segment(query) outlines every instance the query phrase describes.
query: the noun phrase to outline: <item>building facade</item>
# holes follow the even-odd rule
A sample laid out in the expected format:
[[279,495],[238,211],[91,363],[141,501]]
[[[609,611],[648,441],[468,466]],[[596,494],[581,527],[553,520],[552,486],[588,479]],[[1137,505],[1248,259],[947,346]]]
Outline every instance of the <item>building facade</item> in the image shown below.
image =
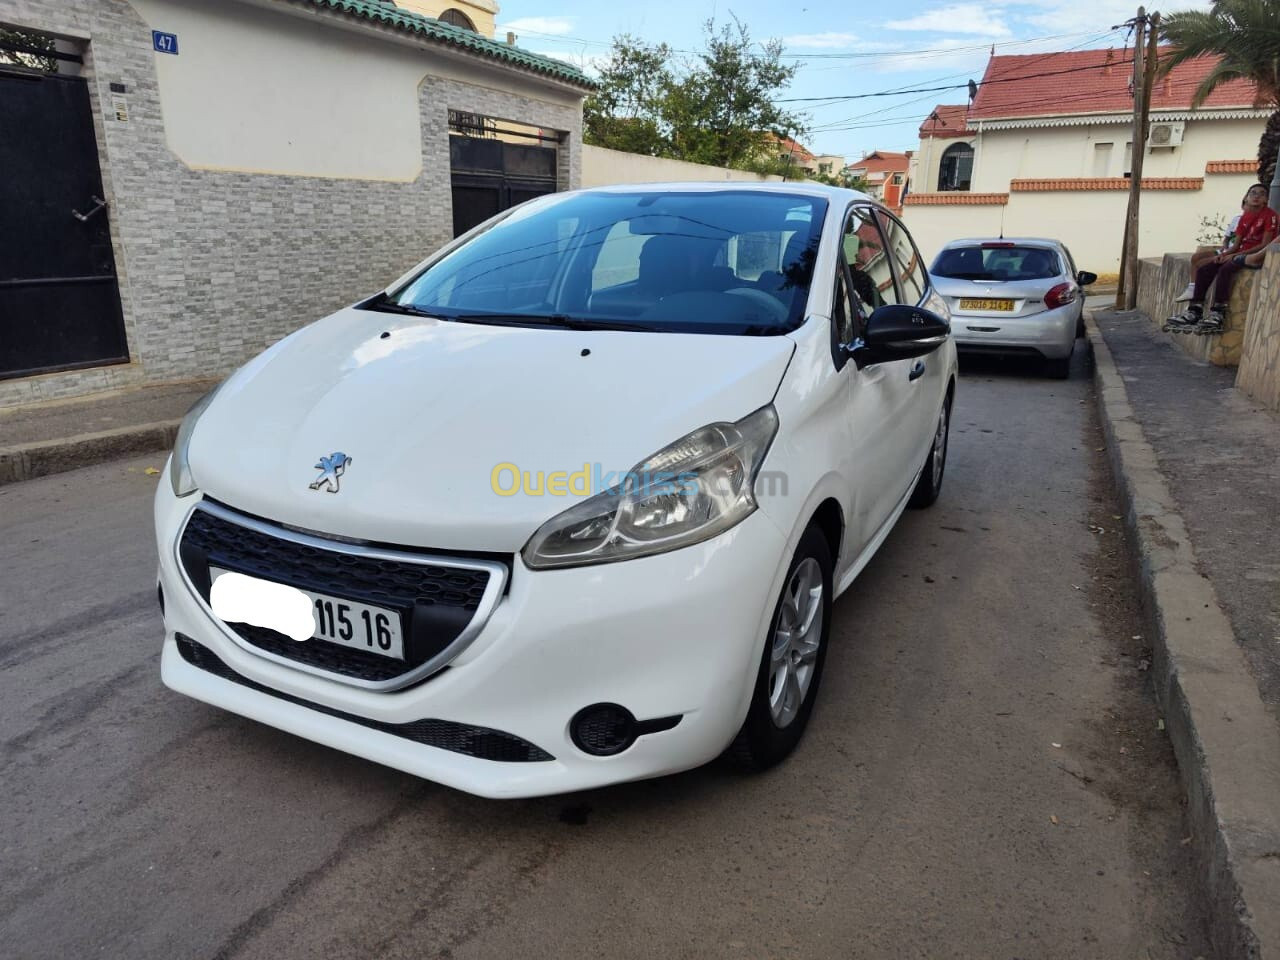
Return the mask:
[[902,200],[907,193],[913,152],[898,152],[875,150],[845,168],[849,175],[867,181],[866,192],[896,212],[900,211]]
[[75,3],[0,0],[0,27],[53,40],[54,69],[31,67],[12,54],[0,66],[0,153],[9,168],[0,195],[0,236],[25,237],[8,248],[9,269],[0,273],[0,406],[84,394],[131,384],[223,375],[292,330],[383,287],[470,224],[537,193],[577,187],[581,174],[581,102],[591,83],[576,69],[378,0],[84,0]]
[[[939,105],[921,125],[910,196],[905,201],[905,217],[927,256],[955,237],[982,235],[1051,235],[1068,242],[1082,267],[1104,274],[1118,271],[1133,151],[1132,132],[1131,62],[1113,50],[1093,50],[1058,54],[992,57],[972,105]],[[1213,63],[1203,60],[1182,65],[1155,85],[1144,159],[1140,256],[1157,256],[1171,249],[1190,250],[1239,210],[1240,198],[1255,176],[1257,144],[1270,111],[1255,107],[1255,87],[1240,80],[1222,85],[1198,109],[1191,109],[1192,96]]]

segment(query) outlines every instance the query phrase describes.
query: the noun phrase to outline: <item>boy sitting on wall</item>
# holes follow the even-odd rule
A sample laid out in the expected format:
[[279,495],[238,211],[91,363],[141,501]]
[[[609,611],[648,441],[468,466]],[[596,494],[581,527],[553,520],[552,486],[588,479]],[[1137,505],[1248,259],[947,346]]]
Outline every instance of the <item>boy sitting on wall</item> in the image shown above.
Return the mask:
[[[1259,183],[1251,186],[1245,197],[1245,207],[1231,244],[1226,250],[1204,263],[1196,270],[1194,291],[1189,305],[1183,313],[1169,319],[1165,329],[1191,329],[1208,334],[1220,333],[1225,323],[1231,288],[1236,274],[1247,267],[1246,260],[1253,255],[1261,255],[1280,233],[1280,214],[1267,206],[1268,188]],[[1208,314],[1204,314],[1204,301],[1211,284],[1214,288],[1214,302]]]

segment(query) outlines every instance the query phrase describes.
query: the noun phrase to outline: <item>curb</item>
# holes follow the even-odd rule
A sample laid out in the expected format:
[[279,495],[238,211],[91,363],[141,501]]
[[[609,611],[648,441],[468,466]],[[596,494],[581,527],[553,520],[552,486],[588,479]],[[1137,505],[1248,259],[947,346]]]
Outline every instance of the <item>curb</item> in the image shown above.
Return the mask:
[[172,449],[180,421],[172,420],[127,427],[76,436],[64,439],[12,447],[0,447],[0,486],[80,468],[135,454]]
[[1086,324],[1094,363],[1098,407],[1127,529],[1135,545],[1138,589],[1146,624],[1152,637],[1155,690],[1179,766],[1199,870],[1197,882],[1207,907],[1210,939],[1220,960],[1280,959],[1280,728],[1265,708],[1242,651],[1210,581],[1199,572],[1191,540],[1159,467],[1156,457],[1130,407],[1124,383],[1092,315]]

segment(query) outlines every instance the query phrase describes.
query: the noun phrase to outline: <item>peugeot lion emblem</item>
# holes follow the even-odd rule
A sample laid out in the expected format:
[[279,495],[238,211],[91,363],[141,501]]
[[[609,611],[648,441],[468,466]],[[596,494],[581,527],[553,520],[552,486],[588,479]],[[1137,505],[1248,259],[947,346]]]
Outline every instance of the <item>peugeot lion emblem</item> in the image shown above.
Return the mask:
[[315,469],[322,471],[316,480],[309,485],[310,490],[325,489],[328,493],[336,494],[339,490],[339,481],[348,465],[352,462],[352,458],[341,452],[336,452],[328,456],[322,456],[315,465]]

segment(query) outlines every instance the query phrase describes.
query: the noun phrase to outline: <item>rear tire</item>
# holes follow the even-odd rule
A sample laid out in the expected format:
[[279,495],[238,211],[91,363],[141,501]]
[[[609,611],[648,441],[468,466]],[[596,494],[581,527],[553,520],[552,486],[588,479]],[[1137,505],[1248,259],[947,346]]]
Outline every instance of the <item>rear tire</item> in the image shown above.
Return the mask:
[[952,398],[949,394],[944,402],[928,457],[907,505],[916,509],[928,508],[937,500],[940,493],[945,470],[949,436],[949,427]]
[[826,653],[831,617],[833,563],[827,541],[817,526],[810,526],[802,537],[791,562],[771,620],[746,719],[726,753],[731,762],[744,771],[755,772],[769,768],[786,758],[797,746],[808,723],[819,688]]

